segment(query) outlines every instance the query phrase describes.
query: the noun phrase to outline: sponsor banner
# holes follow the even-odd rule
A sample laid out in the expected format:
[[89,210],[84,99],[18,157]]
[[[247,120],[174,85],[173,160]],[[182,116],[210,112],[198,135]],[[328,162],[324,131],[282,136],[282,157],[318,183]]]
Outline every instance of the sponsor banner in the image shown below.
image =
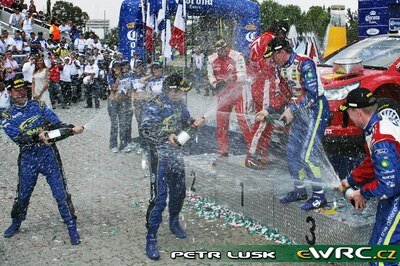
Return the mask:
[[336,245],[332,246],[326,245],[317,245],[313,246],[307,245],[291,245],[293,246],[281,245],[247,246],[242,245],[240,246],[211,246],[204,250],[178,250],[170,252],[170,258],[178,260],[201,260],[205,262],[232,262],[251,263],[258,262],[262,263],[285,262],[317,262],[322,264],[336,262],[400,262],[400,246],[396,245],[376,246],[348,245]]
[[140,58],[144,59],[144,26],[142,17],[141,0],[127,0],[122,3],[120,11],[119,26],[119,50],[123,55],[124,59],[130,60],[133,56],[134,53],[138,53]]

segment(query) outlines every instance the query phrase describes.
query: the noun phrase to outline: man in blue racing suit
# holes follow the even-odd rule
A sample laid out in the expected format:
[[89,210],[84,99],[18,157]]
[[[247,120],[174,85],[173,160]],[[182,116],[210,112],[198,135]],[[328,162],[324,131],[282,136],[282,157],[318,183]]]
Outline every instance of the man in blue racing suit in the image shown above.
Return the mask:
[[200,126],[205,122],[204,118],[192,119],[185,105],[181,100],[183,93],[191,89],[180,74],[176,73],[166,77],[163,87],[163,92],[149,101],[147,105],[144,107],[141,127],[144,137],[148,139],[150,147],[151,179],[151,185],[150,189],[151,196],[146,217],[147,236],[146,253],[149,258],[155,260],[160,258],[157,243],[157,232],[162,220],[162,213],[166,206],[167,194],[169,190],[169,212],[170,216],[169,227],[172,233],[179,238],[186,238],[186,233],[179,223],[179,214],[181,210],[185,196],[186,191],[185,182],[185,174],[182,150],[177,144],[177,136],[181,129]]
[[283,37],[276,37],[269,44],[264,55],[266,57],[271,57],[278,67],[280,72],[281,80],[286,83],[291,93],[292,97],[288,107],[284,112],[280,118],[288,123],[292,123],[288,142],[287,153],[287,159],[289,167],[289,171],[295,186],[294,191],[289,193],[284,197],[280,199],[280,203],[287,203],[307,199],[307,194],[304,181],[306,174],[311,182],[313,190],[313,194],[311,198],[300,207],[307,211],[313,209],[324,207],[327,203],[323,189],[320,184],[321,180],[321,172],[318,162],[318,158],[321,154],[322,150],[322,140],[327,123],[330,115],[328,102],[324,94],[324,89],[318,75],[315,63],[309,57],[301,55],[295,53],[287,40]]
[[[369,242],[370,245],[396,245],[400,244],[400,159],[400,121],[398,113],[386,104],[381,105],[379,100],[366,88],[357,88],[349,93],[344,104],[340,106],[340,111],[348,113],[349,117],[357,127],[362,128],[364,132],[367,146],[366,155],[362,163],[357,166],[347,178],[341,181],[341,187],[352,187],[356,189],[351,197],[354,201],[356,209],[362,209],[366,207],[366,200],[375,199],[379,200],[376,213],[375,224]],[[398,265],[398,262],[390,262],[374,262],[370,265],[380,265],[391,266]],[[384,110],[387,105],[389,108]]]
[[12,104],[6,111],[1,114],[1,118],[2,126],[5,132],[20,148],[20,153],[18,159],[18,182],[17,193],[11,213],[12,223],[4,233],[4,237],[9,238],[13,236],[20,228],[21,224],[26,218],[30,198],[38,179],[39,173],[44,175],[52,191],[53,196],[57,202],[59,211],[62,218],[67,225],[70,237],[71,244],[76,245],[80,243],[80,238],[77,231],[76,224],[76,218],[70,194],[68,192],[66,180],[62,166],[60,156],[56,145],[48,141],[46,134],[49,130],[65,127],[69,127],[75,135],[83,131],[83,127],[63,124],[54,112],[46,106],[44,102],[27,99],[26,90],[26,85],[22,79],[16,78],[11,83],[11,92]]

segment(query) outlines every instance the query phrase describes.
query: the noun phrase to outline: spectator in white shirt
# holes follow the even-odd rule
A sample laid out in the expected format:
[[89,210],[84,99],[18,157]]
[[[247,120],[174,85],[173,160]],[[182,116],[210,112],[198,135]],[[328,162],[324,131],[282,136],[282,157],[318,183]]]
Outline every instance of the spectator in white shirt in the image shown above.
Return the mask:
[[[87,48],[91,49],[93,47],[91,46],[94,41],[93,38],[90,37],[86,39],[85,44],[87,47]],[[90,36],[93,36],[93,34],[90,34]]]
[[64,106],[68,109],[71,104],[72,97],[71,84],[72,80],[71,79],[71,67],[70,60],[69,56],[64,58],[64,63],[62,66],[62,70],[60,73],[60,78],[61,92],[63,97],[62,98],[64,101]]
[[22,72],[24,80],[24,81],[29,83],[30,84],[32,83],[33,75],[35,68],[35,56],[31,55],[28,55],[24,60],[22,66]]
[[25,14],[25,18],[21,21],[21,27],[24,32],[29,35],[33,30],[32,25],[32,20],[30,12],[28,12]]
[[64,19],[63,18],[62,23],[59,27],[60,32],[62,37],[66,37],[64,38],[70,39],[69,32],[70,34],[71,28],[67,23],[66,25],[66,20]]
[[85,41],[83,33],[79,33],[79,37],[75,40],[74,45],[74,49],[78,51],[79,53],[84,54],[85,52],[85,47],[86,41]]
[[81,98],[81,87],[79,83],[79,76],[81,69],[82,68],[79,60],[78,60],[75,52],[71,52],[70,56],[71,66],[71,85],[75,87],[75,89],[72,93],[72,102],[76,102],[80,100]]
[[21,10],[18,6],[15,10],[15,13],[12,14],[9,19],[9,25],[18,29],[21,29],[21,22],[24,18],[24,15],[20,13],[21,11]]
[[198,47],[195,49],[195,53],[192,56],[192,65],[194,77],[194,87],[197,93],[200,93],[200,87],[202,83],[202,71],[204,64],[204,54],[202,53],[201,52],[199,48]]
[[95,59],[93,57],[89,57],[88,60],[89,64],[85,67],[83,75],[85,76],[84,80],[84,84],[86,87],[87,96],[86,94],[87,103],[87,106],[84,108],[92,108],[93,104],[92,102],[92,98],[94,98],[95,106],[95,108],[99,108],[100,106],[99,96],[100,90],[98,83],[99,68],[98,67],[95,63]]
[[5,80],[9,80],[15,77],[16,74],[19,69],[19,66],[17,62],[13,59],[11,51],[7,51],[5,54],[6,57],[4,61],[4,67],[6,70],[6,75]]
[[16,49],[16,44],[14,38],[10,36],[9,35],[7,30],[3,30],[2,33],[4,40],[6,48],[7,51],[11,51]]
[[95,49],[101,50],[102,48],[102,46],[100,42],[98,37],[96,37],[98,36],[94,37],[93,42],[89,45],[92,50]]

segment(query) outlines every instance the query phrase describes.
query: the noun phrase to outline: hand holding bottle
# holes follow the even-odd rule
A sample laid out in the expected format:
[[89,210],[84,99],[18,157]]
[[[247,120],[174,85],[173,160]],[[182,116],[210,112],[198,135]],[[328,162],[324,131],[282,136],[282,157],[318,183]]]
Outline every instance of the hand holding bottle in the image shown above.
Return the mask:
[[267,115],[270,113],[266,110],[261,110],[263,111],[258,112],[255,117],[256,122],[260,122],[265,120],[264,119],[268,116]]
[[205,117],[198,117],[200,118],[196,118],[194,122],[192,124],[193,126],[198,127],[202,126],[205,122]]
[[72,128],[73,134],[79,134],[83,132],[84,128],[84,126],[76,126]]
[[170,134],[168,137],[168,143],[173,146],[177,146],[177,143],[175,141],[177,140],[177,136],[174,134]]

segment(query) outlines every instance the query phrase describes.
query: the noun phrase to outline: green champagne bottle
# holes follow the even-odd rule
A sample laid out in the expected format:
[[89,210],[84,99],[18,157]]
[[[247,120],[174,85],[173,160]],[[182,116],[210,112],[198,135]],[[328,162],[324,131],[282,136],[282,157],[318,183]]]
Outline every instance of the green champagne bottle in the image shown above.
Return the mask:
[[60,128],[48,132],[46,133],[45,134],[46,139],[50,142],[57,142],[65,139],[73,135],[74,134],[72,128]]

